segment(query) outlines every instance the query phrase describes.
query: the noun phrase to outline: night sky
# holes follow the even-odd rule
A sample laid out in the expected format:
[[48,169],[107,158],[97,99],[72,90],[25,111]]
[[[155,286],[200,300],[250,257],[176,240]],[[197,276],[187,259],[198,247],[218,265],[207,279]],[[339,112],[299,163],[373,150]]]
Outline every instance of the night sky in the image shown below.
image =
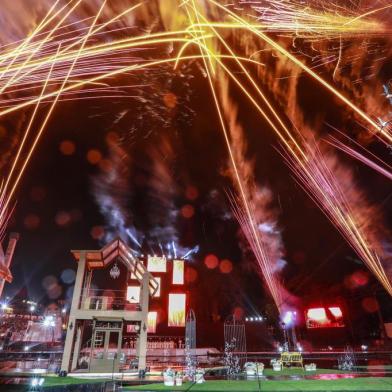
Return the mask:
[[[255,261],[249,252],[242,252],[243,235],[230,210],[227,194],[233,187],[227,175],[228,158],[208,84],[197,63],[193,62],[177,73],[165,67],[135,76],[125,76],[114,79],[111,83],[138,85],[128,90],[129,97],[62,102],[58,106],[25,174],[16,194],[17,205],[7,232],[18,231],[20,236],[12,266],[14,281],[6,286],[5,293],[9,296],[23,295],[45,304],[70,297],[76,264],[70,253],[70,249],[99,249],[108,240],[118,235],[123,236],[104,214],[97,198],[97,189],[103,189],[122,209],[126,227],[131,227],[143,238],[143,252],[159,253],[160,236],[178,236],[178,247],[190,249],[198,245],[200,250],[188,260],[197,277],[188,284],[194,289],[196,301],[208,304],[205,317],[225,317],[239,306],[247,313],[263,312],[271,301],[264,287]],[[247,138],[249,159],[254,159],[256,179],[260,185],[268,185],[273,191],[273,206],[278,212],[285,252],[284,259],[287,263],[281,273],[283,284],[302,304],[320,304],[344,298],[366,298],[376,293],[383,304],[389,297],[321,211],[297,183],[280,155],[278,139],[233,86],[232,94],[239,109],[239,119]],[[329,133],[328,122],[337,127],[347,124],[347,111],[326,92],[306,77],[301,77],[297,87],[300,107],[307,125],[319,122],[319,133]],[[385,224],[390,230],[392,222],[391,189],[389,180],[339,152],[339,157],[351,168],[359,184],[370,201],[381,206]],[[28,112],[21,112],[1,120],[4,150],[10,149],[10,134],[18,132],[18,120]],[[368,143],[369,149],[388,161],[390,157],[387,149],[376,142]],[[208,268],[207,255],[215,255],[221,262],[214,268]],[[280,98],[270,91],[270,97],[285,114]],[[361,127],[351,118],[351,136]],[[163,187],[163,196],[156,192],[157,181]],[[381,95],[381,84],[375,84],[374,93]],[[385,305],[385,318],[392,317],[391,310]],[[118,178],[113,184],[109,180],[115,171]],[[385,79],[392,76],[383,69]],[[164,166],[164,175],[159,171]]]

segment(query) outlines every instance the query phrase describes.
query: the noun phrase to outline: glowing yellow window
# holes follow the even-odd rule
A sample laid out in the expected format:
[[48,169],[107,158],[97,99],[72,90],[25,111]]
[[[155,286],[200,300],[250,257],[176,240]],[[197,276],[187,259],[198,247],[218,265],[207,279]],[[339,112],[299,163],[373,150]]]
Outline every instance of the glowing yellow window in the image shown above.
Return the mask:
[[173,260],[173,276],[172,283],[175,284],[180,285],[184,284],[184,261],[182,260]]
[[186,298],[186,294],[169,294],[169,298],[168,321],[168,327],[185,327],[185,318]]
[[147,269],[150,272],[166,272],[166,257],[148,256]]
[[128,286],[127,289],[127,301],[131,303],[139,303],[140,301],[140,286]]
[[150,333],[156,333],[157,317],[157,312],[155,311],[150,311],[152,312],[148,312],[148,320],[147,325],[148,323],[147,332]]

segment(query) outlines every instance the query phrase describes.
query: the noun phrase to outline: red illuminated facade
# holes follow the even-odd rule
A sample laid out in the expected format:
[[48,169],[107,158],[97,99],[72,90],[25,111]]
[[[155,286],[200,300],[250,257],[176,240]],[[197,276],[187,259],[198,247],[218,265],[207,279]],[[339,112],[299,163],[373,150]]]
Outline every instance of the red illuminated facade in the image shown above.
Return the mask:
[[306,310],[305,315],[306,325],[308,329],[317,328],[341,328],[345,326],[343,317],[343,313],[340,306],[329,306],[327,307],[320,307],[310,308]]

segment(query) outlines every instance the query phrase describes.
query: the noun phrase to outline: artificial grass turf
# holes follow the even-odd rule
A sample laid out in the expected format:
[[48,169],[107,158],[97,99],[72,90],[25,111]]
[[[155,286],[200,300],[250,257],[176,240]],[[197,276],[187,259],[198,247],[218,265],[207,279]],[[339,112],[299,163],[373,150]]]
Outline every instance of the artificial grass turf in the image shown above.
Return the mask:
[[103,383],[111,380],[105,379],[95,379],[79,378],[69,377],[47,376],[49,377],[44,377],[45,379],[43,386],[44,387],[51,387],[55,386],[72,385],[84,384],[97,383]]
[[[261,380],[260,384],[256,381],[230,381],[226,380],[212,381],[208,381],[203,384],[196,384],[191,387],[189,391],[198,392],[255,392],[259,391],[274,392],[330,392],[358,391],[369,392],[375,392],[392,391],[392,378],[372,377],[364,378],[350,378],[330,380],[301,380],[267,381]],[[161,383],[159,384],[153,384],[138,386],[131,386],[123,388],[123,390],[138,392],[143,391],[187,391],[191,385],[189,382],[180,387],[166,387]]]

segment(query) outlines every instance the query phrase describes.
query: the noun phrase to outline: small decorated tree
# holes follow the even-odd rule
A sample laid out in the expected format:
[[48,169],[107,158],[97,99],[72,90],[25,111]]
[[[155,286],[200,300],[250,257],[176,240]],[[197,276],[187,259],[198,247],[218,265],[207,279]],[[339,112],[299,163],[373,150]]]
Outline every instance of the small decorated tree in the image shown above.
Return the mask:
[[226,341],[225,345],[224,356],[224,365],[227,369],[227,375],[230,379],[231,378],[239,374],[240,373],[240,369],[239,358],[234,352],[236,345],[236,340],[234,337],[231,342]]
[[194,381],[196,372],[196,361],[189,344],[188,340],[186,340],[185,347],[185,360],[186,364],[185,371],[185,377],[189,379],[187,380]]

